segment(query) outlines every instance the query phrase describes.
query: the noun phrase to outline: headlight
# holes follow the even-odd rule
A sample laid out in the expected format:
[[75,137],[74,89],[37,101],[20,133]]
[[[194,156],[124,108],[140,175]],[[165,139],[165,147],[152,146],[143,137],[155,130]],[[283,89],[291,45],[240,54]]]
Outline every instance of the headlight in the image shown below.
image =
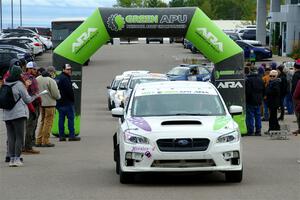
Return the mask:
[[217,143],[226,143],[231,142],[229,143],[238,142],[240,139],[240,135],[238,131],[234,131],[223,135],[219,137],[218,136]]
[[133,144],[149,144],[149,142],[148,138],[134,134],[127,131],[125,131],[124,136],[124,140],[126,143]]

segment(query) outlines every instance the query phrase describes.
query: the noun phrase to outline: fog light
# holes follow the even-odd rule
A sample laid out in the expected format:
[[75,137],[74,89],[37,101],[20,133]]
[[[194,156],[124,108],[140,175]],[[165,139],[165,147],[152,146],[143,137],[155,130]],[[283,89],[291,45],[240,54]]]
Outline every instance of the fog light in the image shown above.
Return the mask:
[[127,159],[132,159],[132,152],[126,152],[125,157]]
[[227,160],[233,158],[233,152],[226,152],[222,154],[224,155],[223,156],[225,160]]

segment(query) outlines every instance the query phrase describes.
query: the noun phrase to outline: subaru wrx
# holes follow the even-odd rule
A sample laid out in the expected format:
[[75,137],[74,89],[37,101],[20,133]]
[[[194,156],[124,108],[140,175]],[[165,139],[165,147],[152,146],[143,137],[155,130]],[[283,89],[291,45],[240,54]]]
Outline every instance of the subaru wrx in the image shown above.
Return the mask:
[[192,172],[215,171],[224,172],[226,181],[231,182],[241,182],[243,172],[240,133],[237,123],[233,120],[232,115],[242,113],[242,106],[231,106],[227,108],[221,96],[215,87],[210,82],[192,82],[182,81],[170,82],[166,82],[142,83],[135,87],[125,108],[116,108],[112,110],[112,115],[119,118],[117,131],[114,137],[114,159],[116,163],[116,171],[120,176],[120,183],[128,183],[133,181],[136,174],[142,172]]

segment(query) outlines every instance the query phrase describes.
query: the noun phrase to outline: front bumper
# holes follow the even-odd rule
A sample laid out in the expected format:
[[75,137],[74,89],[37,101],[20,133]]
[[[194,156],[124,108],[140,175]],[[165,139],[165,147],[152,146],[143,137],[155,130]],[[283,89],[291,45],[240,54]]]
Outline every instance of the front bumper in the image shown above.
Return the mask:
[[215,171],[235,171],[242,170],[242,159],[240,142],[235,142],[237,143],[210,144],[206,151],[173,152],[164,152],[160,151],[156,144],[142,145],[134,145],[123,143],[120,147],[120,163],[122,171],[129,172],[180,172]]

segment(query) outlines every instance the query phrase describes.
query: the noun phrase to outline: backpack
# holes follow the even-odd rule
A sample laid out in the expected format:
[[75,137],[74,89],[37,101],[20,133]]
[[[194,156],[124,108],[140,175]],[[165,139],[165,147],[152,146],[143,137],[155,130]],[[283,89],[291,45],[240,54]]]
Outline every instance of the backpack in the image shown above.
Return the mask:
[[21,98],[20,96],[17,101],[14,98],[14,97],[13,93],[12,88],[15,84],[10,86],[4,84],[0,89],[0,108],[3,109],[9,110],[13,109],[16,104]]

